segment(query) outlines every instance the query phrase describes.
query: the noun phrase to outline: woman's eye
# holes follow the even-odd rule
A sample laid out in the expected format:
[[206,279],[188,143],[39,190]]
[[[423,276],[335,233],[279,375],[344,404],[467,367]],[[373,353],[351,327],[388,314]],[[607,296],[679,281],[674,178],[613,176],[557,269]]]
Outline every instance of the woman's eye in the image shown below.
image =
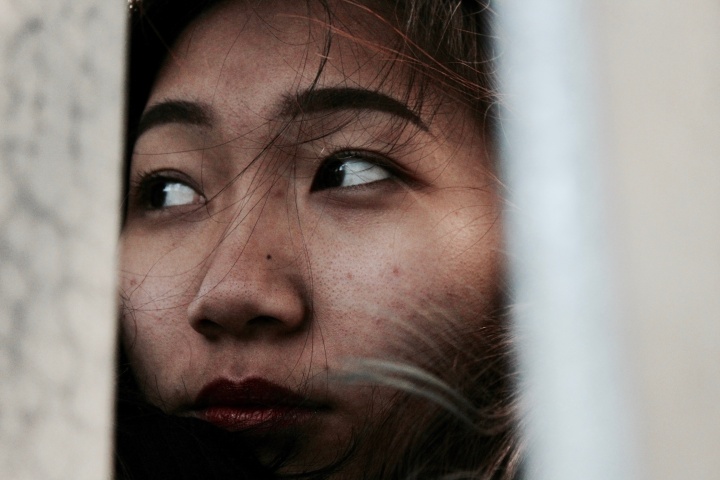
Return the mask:
[[392,178],[393,174],[386,168],[372,161],[366,160],[360,154],[348,153],[341,156],[335,156],[328,159],[321,165],[315,176],[311,187],[311,191],[317,191],[334,188],[343,188],[368,184]]
[[151,179],[141,186],[141,200],[145,207],[152,210],[157,210],[176,206],[191,205],[195,205],[203,203],[203,197],[193,188],[181,181],[170,178],[160,178]]

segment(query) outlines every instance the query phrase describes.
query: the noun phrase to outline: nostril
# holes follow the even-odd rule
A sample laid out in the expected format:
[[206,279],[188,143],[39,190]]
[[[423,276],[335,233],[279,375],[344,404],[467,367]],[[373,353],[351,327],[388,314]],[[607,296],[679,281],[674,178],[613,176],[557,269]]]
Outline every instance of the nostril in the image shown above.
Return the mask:
[[258,316],[249,320],[247,323],[248,326],[253,327],[270,326],[277,323],[283,323],[278,319],[271,316]]
[[207,319],[201,319],[194,324],[195,330],[207,337],[214,337],[220,334],[223,329],[223,327],[217,323]]

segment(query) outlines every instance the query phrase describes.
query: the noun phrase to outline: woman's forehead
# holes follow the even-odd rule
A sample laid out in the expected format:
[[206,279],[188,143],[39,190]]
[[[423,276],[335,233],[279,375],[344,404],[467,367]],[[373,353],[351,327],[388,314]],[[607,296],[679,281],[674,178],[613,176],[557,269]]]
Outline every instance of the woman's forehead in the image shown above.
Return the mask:
[[[284,121],[293,108],[299,113],[317,103],[303,103],[309,92],[331,93],[325,97],[347,102],[339,106],[346,109],[360,109],[357,103],[390,113],[441,136],[467,138],[468,129],[452,127],[458,117],[467,117],[465,110],[449,104],[434,89],[422,89],[422,98],[410,80],[409,71],[393,52],[394,32],[389,25],[357,3],[339,1],[329,3],[327,10],[317,2],[226,2],[213,7],[187,27],[173,47],[155,82],[145,113],[157,104],[172,101],[189,101],[205,107],[214,113],[212,127],[221,124],[228,134],[238,135],[263,125],[263,129],[275,120]],[[450,115],[436,115],[438,111],[450,111]],[[471,127],[479,135],[480,129]]]
[[241,85],[245,88],[254,83],[265,89],[281,80],[291,79],[301,89],[315,82],[330,84],[347,83],[375,89],[395,82],[392,77],[398,77],[398,68],[391,68],[394,63],[391,28],[357,5],[352,7],[343,2],[335,2],[326,9],[317,2],[262,2],[250,4],[242,1],[221,3],[208,11],[185,29],[171,50],[160,73],[156,87],[177,84],[209,87],[211,91]]

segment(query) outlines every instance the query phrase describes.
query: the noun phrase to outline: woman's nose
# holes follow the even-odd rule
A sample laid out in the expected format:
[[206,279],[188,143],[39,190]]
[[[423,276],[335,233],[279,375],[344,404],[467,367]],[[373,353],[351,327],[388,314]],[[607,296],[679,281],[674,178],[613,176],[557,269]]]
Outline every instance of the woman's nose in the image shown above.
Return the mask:
[[307,321],[309,307],[302,263],[305,257],[295,250],[303,247],[292,240],[300,226],[293,224],[285,196],[280,192],[266,192],[267,197],[256,202],[254,207],[239,207],[233,214],[223,213],[225,221],[212,218],[208,220],[208,229],[214,231],[213,238],[221,237],[212,243],[213,247],[201,266],[200,277],[195,283],[198,287],[188,309],[188,320],[193,329],[209,339],[216,339],[223,336],[244,337],[262,337],[287,335],[303,329]]

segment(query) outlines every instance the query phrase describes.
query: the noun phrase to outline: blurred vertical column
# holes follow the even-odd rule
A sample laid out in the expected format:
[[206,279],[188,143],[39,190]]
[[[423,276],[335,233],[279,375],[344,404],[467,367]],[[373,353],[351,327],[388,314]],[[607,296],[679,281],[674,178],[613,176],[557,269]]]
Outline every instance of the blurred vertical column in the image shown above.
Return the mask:
[[629,389],[632,379],[625,376],[625,352],[620,322],[607,201],[607,151],[600,108],[604,101],[597,73],[604,68],[597,63],[595,37],[589,8],[593,2],[580,0],[500,0],[495,2],[499,13],[498,29],[503,111],[502,134],[505,173],[508,191],[507,224],[508,246],[514,292],[516,332],[523,375],[523,398],[526,411],[525,426],[530,452],[526,478],[533,480],[628,480],[636,477],[634,434]]
[[622,1],[498,0],[504,100],[506,175],[509,189],[508,228],[528,416],[526,426],[532,446],[528,479],[716,479],[720,468],[720,297],[720,4],[714,0],[694,0],[687,2]]
[[126,2],[87,0],[0,0],[0,205],[0,479],[100,479],[109,477],[115,324],[115,246],[119,223],[118,211],[124,82]]

